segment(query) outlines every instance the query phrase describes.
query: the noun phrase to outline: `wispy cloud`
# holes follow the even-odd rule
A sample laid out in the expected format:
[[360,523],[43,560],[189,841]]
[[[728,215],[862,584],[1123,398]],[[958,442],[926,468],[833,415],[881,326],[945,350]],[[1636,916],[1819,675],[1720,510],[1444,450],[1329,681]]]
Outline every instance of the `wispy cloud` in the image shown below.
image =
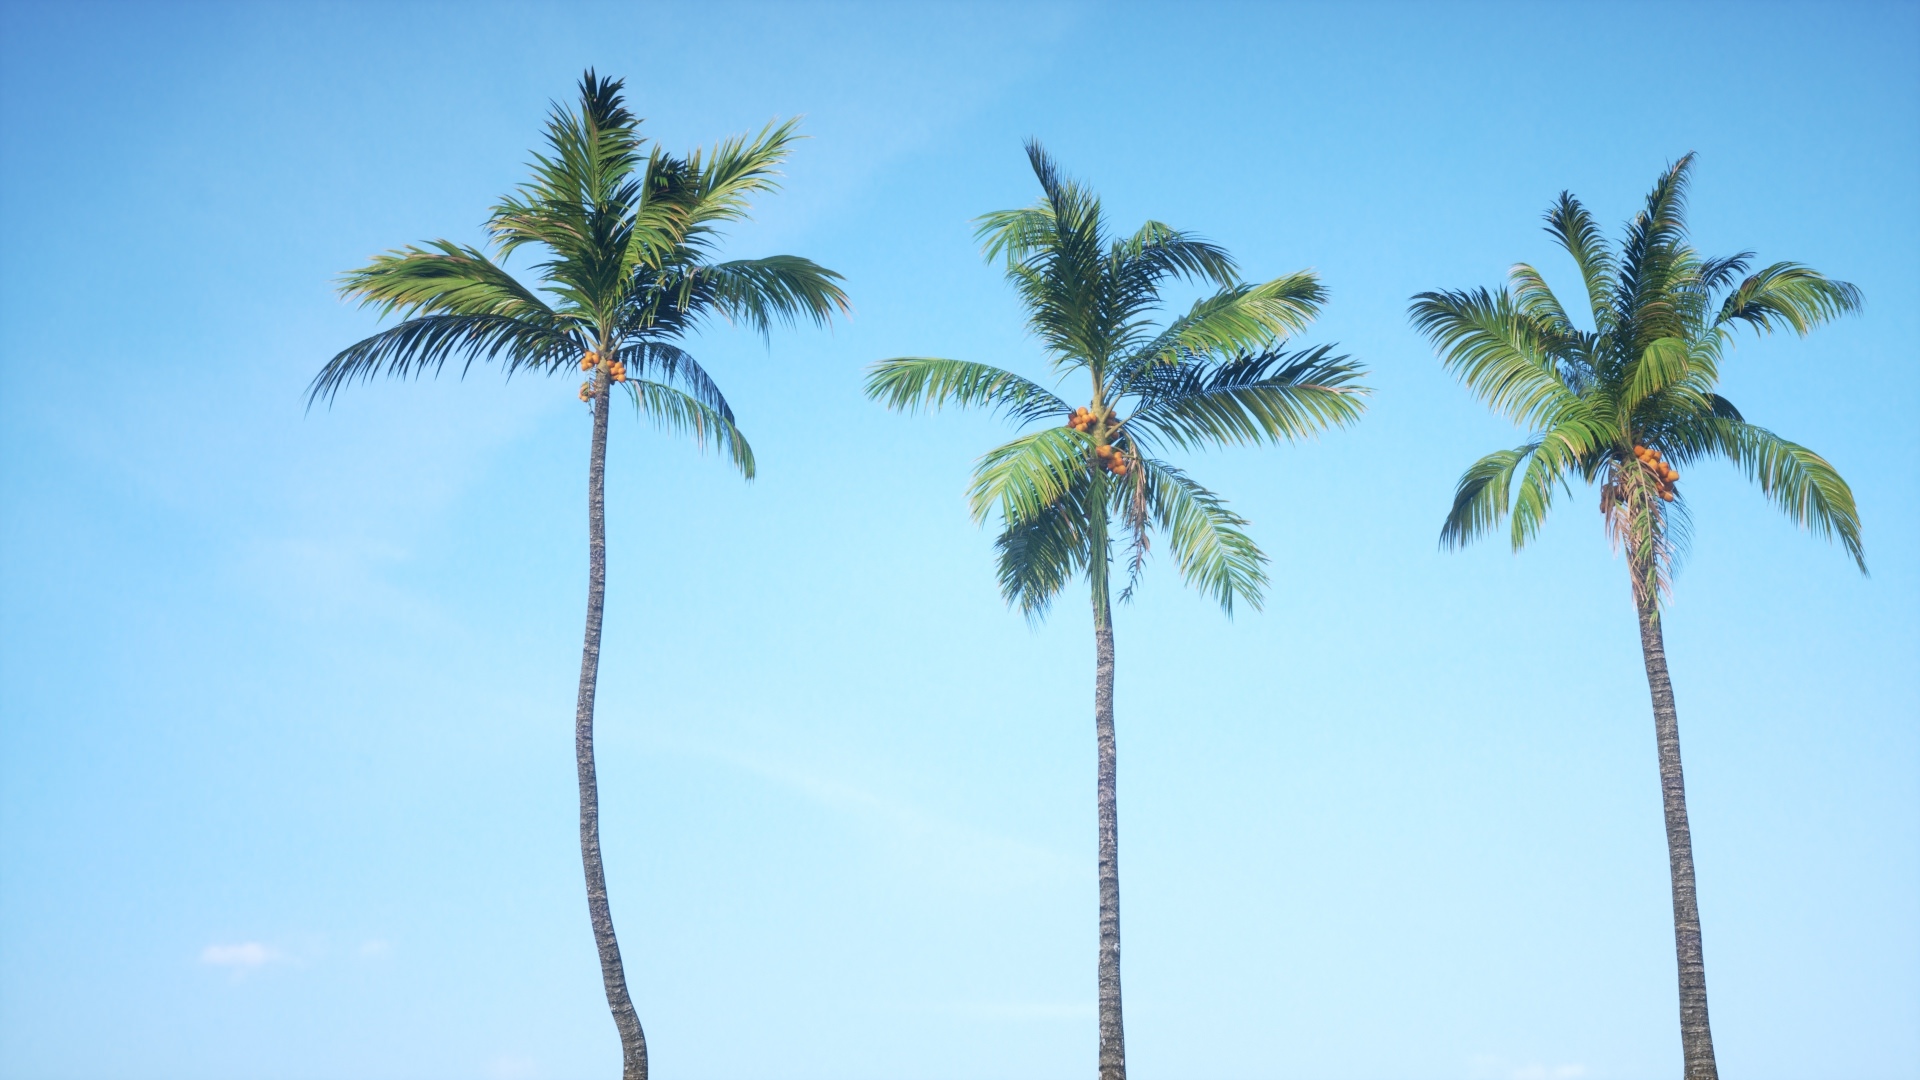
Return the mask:
[[1580,1080],[1590,1074],[1587,1067],[1580,1064],[1568,1064],[1548,1065],[1536,1062],[1520,1065],[1496,1055],[1483,1055],[1473,1058],[1469,1063],[1475,1080]]
[[232,944],[210,944],[200,952],[200,962],[206,965],[230,969],[236,979],[269,964],[284,959],[283,953],[258,941]]
[[663,742],[663,748],[715,761],[766,780],[816,805],[843,814],[895,842],[909,858],[922,857],[925,852],[939,851],[938,865],[929,869],[952,876],[968,888],[1003,888],[1020,882],[1068,877],[1081,870],[1078,862],[1050,849],[928,812],[924,808],[836,779],[711,746],[691,744],[677,739]]

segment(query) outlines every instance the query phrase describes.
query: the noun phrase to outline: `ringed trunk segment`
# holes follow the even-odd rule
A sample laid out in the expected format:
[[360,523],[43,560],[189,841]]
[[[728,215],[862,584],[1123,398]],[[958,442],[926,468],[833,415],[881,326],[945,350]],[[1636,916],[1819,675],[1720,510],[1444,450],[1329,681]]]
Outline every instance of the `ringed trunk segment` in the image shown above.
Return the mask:
[[1097,753],[1097,780],[1099,927],[1097,979],[1099,1002],[1099,1080],[1126,1080],[1120,961],[1120,908],[1117,841],[1117,756],[1113,709],[1114,649],[1109,591],[1103,510],[1096,519],[1100,526],[1093,553],[1092,593],[1096,646],[1095,714]]
[[608,374],[602,370],[592,381],[593,422],[589,476],[589,591],[577,703],[575,737],[580,810],[580,836],[589,914],[609,1005],[622,1045],[622,1080],[647,1080],[647,1055],[644,1035],[628,991],[622,960],[610,914],[598,827],[597,782],[594,751],[594,711],[604,606],[605,570],[604,476],[610,393]]
[[1646,595],[1635,573],[1635,595],[1643,653],[1654,713],[1666,835],[1668,842],[1678,981],[1684,1080],[1719,1080],[1709,1021],[1702,938],[1675,705],[1666,661],[1657,597]]

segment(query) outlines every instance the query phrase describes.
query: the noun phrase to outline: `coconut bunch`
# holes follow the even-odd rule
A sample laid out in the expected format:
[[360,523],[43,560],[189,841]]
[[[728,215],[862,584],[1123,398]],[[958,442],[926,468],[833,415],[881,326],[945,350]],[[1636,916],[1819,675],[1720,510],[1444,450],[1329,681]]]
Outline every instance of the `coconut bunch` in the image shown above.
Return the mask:
[[[591,371],[598,367],[604,367],[608,370],[610,383],[626,382],[627,375],[624,363],[617,359],[609,361],[596,352],[588,351],[583,355],[579,365],[581,371]],[[592,380],[583,383],[578,394],[581,401],[588,401],[592,395]]]
[[1652,473],[1656,479],[1660,496],[1664,501],[1673,501],[1676,496],[1675,486],[1680,476],[1679,472],[1663,459],[1659,450],[1636,444],[1633,448],[1634,455],[1648,471]]
[[1093,456],[1097,462],[1115,476],[1124,477],[1128,472],[1130,467],[1124,454],[1111,445],[1101,444],[1094,447]]
[[1076,431],[1084,433],[1095,423],[1098,417],[1092,410],[1086,407],[1080,407],[1075,409],[1070,416],[1066,426]]

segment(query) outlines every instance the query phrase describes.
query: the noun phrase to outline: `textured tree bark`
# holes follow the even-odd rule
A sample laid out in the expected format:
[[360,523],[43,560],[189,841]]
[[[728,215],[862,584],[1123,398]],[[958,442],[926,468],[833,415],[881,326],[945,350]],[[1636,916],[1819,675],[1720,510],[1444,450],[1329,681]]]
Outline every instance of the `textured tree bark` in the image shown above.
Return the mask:
[[1095,714],[1097,750],[1097,779],[1099,926],[1097,979],[1099,1000],[1099,1080],[1126,1080],[1120,963],[1120,905],[1117,859],[1117,823],[1116,744],[1113,709],[1114,649],[1104,543],[1094,548],[1093,599],[1096,652]]
[[1644,659],[1654,713],[1670,866],[1678,974],[1684,1080],[1718,1080],[1709,1022],[1702,939],[1674,699],[1667,668],[1657,598],[1646,594],[1642,575],[1635,574],[1635,594]]
[[610,915],[598,830],[597,785],[593,740],[594,714],[605,589],[604,475],[610,392],[606,374],[596,374],[589,479],[589,591],[576,716],[576,763],[579,789],[580,837],[590,919],[599,956],[607,998],[622,1043],[623,1080],[646,1080],[648,1068],[645,1038],[627,988],[620,951]]

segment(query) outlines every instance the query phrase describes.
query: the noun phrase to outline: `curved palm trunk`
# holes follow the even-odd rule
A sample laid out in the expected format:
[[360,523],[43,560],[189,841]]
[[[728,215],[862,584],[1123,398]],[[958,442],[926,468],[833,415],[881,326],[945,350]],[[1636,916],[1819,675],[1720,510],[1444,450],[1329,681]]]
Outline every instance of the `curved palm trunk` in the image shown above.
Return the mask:
[[1113,708],[1114,649],[1104,536],[1096,544],[1091,576],[1096,652],[1095,714],[1097,751],[1098,880],[1100,911],[1097,976],[1099,1033],[1099,1080],[1126,1080],[1120,970],[1120,918],[1117,858],[1117,822],[1116,745]]
[[610,392],[605,374],[596,376],[589,478],[589,591],[576,716],[576,761],[579,790],[581,845],[590,918],[601,965],[606,993],[623,1048],[623,1080],[647,1080],[647,1056],[644,1035],[628,992],[621,956],[610,914],[598,829],[597,785],[593,743],[593,723],[605,590],[604,475]]
[[1645,576],[1635,573],[1635,595],[1644,661],[1653,704],[1670,866],[1678,974],[1684,1080],[1718,1080],[1709,1022],[1702,939],[1674,700],[1665,657],[1657,601],[1641,584]]

